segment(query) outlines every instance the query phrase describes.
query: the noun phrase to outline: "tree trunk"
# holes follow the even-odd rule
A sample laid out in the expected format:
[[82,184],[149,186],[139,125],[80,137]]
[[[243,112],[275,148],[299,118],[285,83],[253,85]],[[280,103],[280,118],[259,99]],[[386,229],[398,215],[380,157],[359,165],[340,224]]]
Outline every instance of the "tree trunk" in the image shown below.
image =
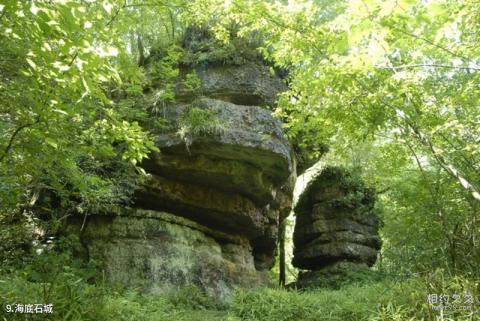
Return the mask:
[[280,221],[279,230],[279,285],[282,287],[286,286],[285,285],[286,278],[285,267],[285,245],[286,223],[286,219],[284,219],[281,223]]
[[139,53],[139,57],[138,64],[139,66],[143,66],[145,62],[144,48],[142,39],[140,34],[137,34],[137,45]]

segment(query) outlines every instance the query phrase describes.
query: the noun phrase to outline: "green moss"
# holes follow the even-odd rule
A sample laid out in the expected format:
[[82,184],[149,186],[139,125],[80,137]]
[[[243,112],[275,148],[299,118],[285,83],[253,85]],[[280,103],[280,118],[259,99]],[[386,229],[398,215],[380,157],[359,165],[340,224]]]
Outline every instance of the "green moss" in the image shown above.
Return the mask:
[[372,208],[376,200],[375,190],[373,188],[366,186],[362,179],[343,168],[335,166],[327,166],[311,180],[301,195],[295,207],[295,212],[299,213],[310,212],[315,202],[319,202],[314,198],[327,192],[336,194],[337,196],[332,195],[331,199],[327,201],[332,207],[340,210],[344,209],[351,210],[355,210],[360,215],[368,215],[372,214]]

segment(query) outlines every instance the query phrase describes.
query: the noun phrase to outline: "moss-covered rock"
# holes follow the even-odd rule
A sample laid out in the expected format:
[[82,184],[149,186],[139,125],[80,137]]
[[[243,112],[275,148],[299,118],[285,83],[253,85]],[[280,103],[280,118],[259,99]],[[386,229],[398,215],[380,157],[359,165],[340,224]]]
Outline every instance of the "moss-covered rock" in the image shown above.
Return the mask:
[[[162,154],[153,154],[150,161],[145,162],[145,167],[153,172],[168,168],[169,172],[174,171],[176,176],[185,171],[192,172],[193,162],[197,162],[196,171],[198,175],[205,169],[205,174],[199,179],[207,184],[221,172],[232,180],[224,186],[228,188],[239,189],[255,198],[262,195],[267,196],[273,185],[283,184],[293,170],[291,147],[284,134],[281,123],[278,119],[273,118],[270,112],[259,107],[238,105],[218,100],[204,98],[187,105],[180,104],[165,108],[163,115],[172,125],[171,129],[157,135],[156,142]],[[207,111],[215,115],[222,125],[221,129],[202,132],[198,131],[187,140],[180,134],[182,118],[193,106],[198,109]],[[258,191],[249,192],[252,187],[257,187]],[[239,187],[245,184],[247,180],[248,189]],[[252,186],[252,180],[259,180]],[[215,162],[209,164],[209,159]],[[266,198],[272,199],[271,195]]]
[[289,286],[293,286],[299,289],[306,289],[323,288],[338,289],[344,286],[359,283],[363,285],[370,282],[380,281],[382,279],[382,275],[378,271],[374,271],[365,264],[361,264],[344,261],[331,264],[321,270],[313,271],[301,271],[299,274],[296,282]]
[[192,66],[205,65],[203,66],[226,65],[244,65],[249,62],[256,61],[262,61],[263,59],[258,49],[263,43],[262,33],[254,32],[239,38],[236,28],[231,28],[227,30],[228,34],[228,41],[224,41],[217,38],[211,30],[207,28],[199,26],[189,26],[185,32],[181,46],[184,50],[185,54],[182,58],[181,62],[186,65]]
[[[254,259],[248,239],[223,233],[169,213],[145,210],[120,211],[118,216],[100,215],[89,217],[82,233],[82,241],[91,260],[101,263],[105,278],[111,282],[129,287],[140,288],[147,292],[159,293],[187,286],[197,286],[210,295],[223,301],[228,300],[232,290],[237,286],[246,287],[262,284],[268,284],[266,273],[255,269]],[[70,231],[78,233],[83,221],[79,219],[70,221]]]
[[296,221],[294,233],[294,257],[292,263],[299,268],[314,270],[321,270],[338,262],[349,262],[373,265],[376,260],[378,252],[381,246],[381,238],[377,235],[380,222],[375,206],[375,194],[374,190],[366,186],[360,178],[356,177],[343,168],[335,167],[325,167],[314,177],[301,195],[295,207]]
[[[143,99],[145,110],[151,111],[151,123],[163,125],[154,127],[155,140],[160,152],[151,154],[141,165],[149,175],[142,189],[136,191],[132,208],[88,216],[86,223],[81,220],[71,220],[70,227],[80,233],[86,255],[102,265],[106,280],[128,287],[140,287],[147,291],[155,292],[193,285],[221,300],[227,300],[233,288],[267,285],[267,271],[274,265],[279,222],[290,213],[293,184],[295,174],[291,147],[283,131],[281,122],[272,116],[265,106],[274,107],[278,93],[286,89],[285,85],[258,57],[246,55],[241,63],[235,57],[243,52],[229,51],[225,47],[216,48],[218,54],[228,53],[231,57],[220,62],[219,58],[202,60],[204,52],[215,39],[189,31],[182,49],[175,45],[163,53],[154,51],[145,66],[151,81]],[[186,62],[183,55],[195,55],[195,61]]]
[[[139,286],[149,291],[162,291],[173,287],[196,286],[222,300],[226,299],[233,288],[263,285],[267,283],[267,271],[274,265],[279,222],[290,213],[293,184],[295,173],[292,149],[284,133],[280,120],[274,118],[265,106],[274,107],[278,93],[286,89],[285,85],[258,56],[231,49],[229,45],[211,49],[210,44],[218,44],[211,34],[188,30],[182,48],[174,45],[163,52],[154,50],[145,65],[150,82],[142,101],[152,117],[145,123],[162,124],[153,129],[160,152],[151,154],[141,165],[149,175],[142,189],[136,191],[131,210],[124,209],[89,216],[81,236],[88,257],[101,263],[107,280],[129,287]],[[71,226],[80,229],[84,221],[71,221]]]
[[[273,69],[258,62],[249,62],[242,65],[230,65],[185,67],[181,73],[185,75],[189,75],[193,72],[197,75],[201,82],[201,86],[198,90],[201,95],[240,105],[244,105],[268,107],[273,109],[277,101],[277,95],[287,89],[285,84],[275,73]],[[191,100],[191,91],[185,86],[185,81],[180,81],[176,89],[177,100],[185,101]]]

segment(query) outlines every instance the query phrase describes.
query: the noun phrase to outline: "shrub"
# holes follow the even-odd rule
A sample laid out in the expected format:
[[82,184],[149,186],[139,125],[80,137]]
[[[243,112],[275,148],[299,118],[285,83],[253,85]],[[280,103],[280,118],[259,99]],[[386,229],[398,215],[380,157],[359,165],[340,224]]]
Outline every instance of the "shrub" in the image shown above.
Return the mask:
[[[292,290],[263,288],[236,291],[232,303],[228,306],[222,306],[196,288],[189,287],[163,294],[143,294],[133,290],[125,290],[108,286],[100,282],[96,284],[90,282],[92,274],[88,267],[79,265],[71,256],[48,253],[36,258],[28,265],[9,273],[0,274],[0,320],[14,321],[18,320],[113,321],[296,321],[381,321],[421,321],[470,321],[475,320],[474,311],[478,310],[479,281],[458,276],[451,278],[447,277],[443,271],[439,270],[426,277],[418,277],[401,280],[391,278],[365,284],[356,283],[344,286],[338,290],[323,289],[301,292]],[[454,293],[471,294],[474,301],[471,311],[455,310],[443,315],[432,309],[427,300],[428,294],[448,294],[451,298]],[[14,314],[5,312],[5,305],[16,303],[30,304],[39,303],[53,303],[54,314]]]

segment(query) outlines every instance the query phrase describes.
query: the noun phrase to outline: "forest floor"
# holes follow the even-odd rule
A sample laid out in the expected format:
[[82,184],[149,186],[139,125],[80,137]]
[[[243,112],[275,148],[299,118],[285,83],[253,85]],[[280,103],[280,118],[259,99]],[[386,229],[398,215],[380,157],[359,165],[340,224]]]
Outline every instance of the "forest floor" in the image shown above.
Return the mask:
[[[324,320],[353,321],[398,320],[473,321],[480,320],[479,307],[479,281],[461,277],[446,277],[442,271],[438,271],[427,277],[389,278],[379,281],[366,280],[362,282],[344,286],[338,289],[321,289],[306,291],[289,290],[276,288],[262,288],[246,290],[237,290],[228,304],[221,304],[192,287],[184,288],[167,294],[157,295],[145,295],[133,290],[125,290],[87,282],[72,271],[64,271],[55,277],[54,282],[41,282],[33,279],[42,275],[28,274],[18,272],[10,275],[0,275],[0,301],[2,305],[0,320],[41,320],[164,321],[320,321]],[[26,304],[51,303],[53,307],[53,314],[31,314],[7,312],[7,308],[14,309],[17,304]],[[443,311],[438,310],[443,306]]]

